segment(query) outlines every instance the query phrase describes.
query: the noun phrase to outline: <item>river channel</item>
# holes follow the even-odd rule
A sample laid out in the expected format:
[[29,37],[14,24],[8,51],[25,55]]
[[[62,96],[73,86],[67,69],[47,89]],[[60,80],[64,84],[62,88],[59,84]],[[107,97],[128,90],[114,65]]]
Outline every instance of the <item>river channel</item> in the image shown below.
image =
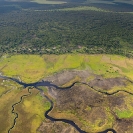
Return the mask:
[[[57,89],[69,89],[75,85],[76,83],[80,83],[85,84],[92,88],[93,90],[98,91],[96,90],[92,87],[85,83],[79,82],[75,82],[71,85],[67,87],[60,87],[47,81],[41,81],[33,83],[30,83],[28,84],[18,80],[18,79],[13,78],[0,75],[0,78],[14,81],[19,84],[23,86],[24,88],[29,87],[33,87],[39,90],[41,95],[47,99],[50,103],[51,105],[50,107],[44,114],[46,118],[52,121],[61,121],[65,123],[69,124],[75,128],[79,133],[86,133],[88,132],[84,131],[78,127],[78,125],[73,122],[73,121],[65,119],[57,119],[50,116],[49,117],[49,112],[53,109],[54,105],[53,101],[50,99],[44,94],[43,90],[38,87],[44,86],[47,87],[53,87]],[[8,130],[8,133],[10,133],[10,130],[13,129],[16,123],[16,119],[18,118],[18,114],[14,112],[14,106],[20,103],[22,100],[24,96],[28,96],[30,93],[30,92],[28,89],[29,94],[27,95],[23,95],[20,99],[20,101],[12,105],[12,113],[16,114],[16,117],[15,117],[13,126]],[[112,133],[116,133],[117,132],[113,129],[107,129],[104,131],[98,133],[108,133],[110,130]],[[121,90],[117,91],[112,93],[110,93],[99,91],[97,92],[103,93],[107,95],[112,95],[119,92],[119,91],[123,91]],[[126,92],[129,93],[131,92]]]

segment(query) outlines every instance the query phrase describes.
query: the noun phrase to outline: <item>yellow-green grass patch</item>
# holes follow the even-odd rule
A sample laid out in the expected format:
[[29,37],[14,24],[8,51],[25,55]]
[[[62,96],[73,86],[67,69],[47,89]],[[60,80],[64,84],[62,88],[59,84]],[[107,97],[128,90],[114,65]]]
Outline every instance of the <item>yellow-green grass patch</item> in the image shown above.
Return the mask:
[[123,99],[123,103],[120,105],[118,105],[113,107],[112,106],[113,110],[117,116],[118,117],[121,119],[124,118],[128,118],[126,119],[133,117],[133,105],[132,107],[133,103],[133,95],[126,93],[122,92],[120,93],[124,96]]
[[120,119],[125,118],[129,118],[133,116],[133,112],[129,110],[125,110],[121,111],[122,110],[117,110],[115,111],[117,115]]
[[13,77],[14,76],[20,76],[20,78],[24,81],[29,82],[33,82],[38,80],[43,77],[45,68],[45,63],[43,59],[44,58],[42,58],[38,55],[13,55],[15,56],[8,57],[1,61],[0,63],[0,67],[1,69],[4,65],[5,66],[4,69],[2,69],[3,74],[9,76]]
[[[65,69],[87,69],[93,73],[100,75],[102,75],[107,78],[114,77],[126,76],[133,80],[133,59],[129,59],[125,57],[121,56],[111,55],[98,55],[76,54],[66,54],[62,55],[45,55],[41,56],[37,55],[16,55],[9,57],[4,57],[0,62],[0,68],[4,75],[13,77],[14,76],[18,76],[25,82],[35,82],[42,78]],[[50,107],[50,103],[42,98],[37,90],[33,89],[31,95],[23,99],[22,103],[15,106],[15,111],[19,114],[19,118],[17,119],[17,123],[13,131],[18,132],[23,130],[34,133],[44,119],[44,112]],[[13,121],[14,115],[11,114],[11,105],[16,102],[20,100],[20,95],[28,93],[26,89],[24,90],[19,89],[15,88],[15,89],[7,94],[0,98],[1,105],[0,109],[1,113],[0,118],[3,127],[0,131],[1,133],[7,132],[7,129],[11,126]],[[64,112],[58,113],[60,112],[52,112],[49,114],[55,116],[58,118],[64,118],[68,119],[69,118],[73,120],[81,126],[85,124],[86,120],[80,121],[76,114],[72,113]],[[103,121],[99,119],[94,123],[87,123],[92,126],[92,130],[98,131],[103,129],[108,126],[111,127],[113,118],[109,112],[106,112],[107,119],[101,128],[97,126]],[[131,117],[132,116],[131,112],[133,109],[132,105],[132,101],[128,98],[126,98],[125,101],[127,104],[127,109],[123,108],[122,113],[120,113],[120,110],[116,108],[112,111],[116,110],[116,114],[121,118],[125,118],[125,116]],[[121,89],[133,92],[131,83],[124,87],[119,86],[113,88],[108,92],[112,92]],[[76,77],[68,83],[63,85],[68,87],[73,81],[80,80],[79,77]],[[3,85],[0,86],[1,91],[0,92],[1,94],[6,91],[7,88]],[[87,80],[89,81],[95,77],[93,77]],[[3,118],[3,113],[7,114]],[[11,84],[6,82],[5,85]],[[48,90],[45,88],[45,93]],[[13,81],[11,85],[14,85]],[[91,111],[90,109],[86,111]],[[129,93],[128,95],[127,97],[129,97]]]
[[[94,118],[92,116],[91,118],[86,116],[86,118],[84,115],[80,115],[76,112],[74,110],[70,110],[60,111],[56,109],[55,111],[55,109],[51,111],[49,115],[55,118],[60,119],[62,118],[71,120],[75,122],[81,129],[86,131],[89,132],[95,132],[102,131],[111,127],[112,127],[114,120],[114,119],[113,115],[109,112],[105,110],[106,117],[104,120],[99,114],[99,117],[95,116],[97,117],[97,120],[93,121],[89,120]],[[89,107],[89,109],[85,111],[88,111],[92,113],[91,109]]]
[[17,120],[17,123],[14,129],[13,128],[13,132],[18,132],[16,131],[21,132],[23,129],[23,133],[24,132],[36,133],[38,128],[42,122],[45,118],[44,115],[45,111],[49,109],[50,108],[50,104],[47,100],[40,96],[39,91],[35,89],[31,90],[32,94],[29,96],[25,98],[24,98],[22,102],[16,106],[15,107],[16,112],[18,113],[19,117]]
[[81,65],[84,60],[83,61],[84,57],[83,55],[75,54],[66,54],[64,55],[48,55],[50,56],[44,55],[43,57],[46,63],[46,66],[47,70],[45,74],[47,75],[61,71],[65,69],[80,69],[81,67]]
[[113,55],[97,55],[77,54],[65,54],[63,55],[45,55],[41,56],[37,55],[16,55],[9,57],[7,57],[0,61],[0,68],[4,68],[0,71],[2,71],[4,75],[13,77],[14,76],[18,76],[25,82],[33,82],[37,81],[42,78],[57,72],[67,69],[87,69],[93,73],[100,75],[102,75],[106,78],[111,77],[115,77],[126,76],[131,79],[133,79],[133,59],[129,59],[125,57],[121,56]]
[[76,76],[68,82],[62,85],[61,87],[67,87],[71,85],[75,82],[77,82],[81,80],[81,78],[77,76]]
[[14,113],[13,115],[11,111],[12,109],[12,105],[20,100],[20,97],[23,95],[28,94],[27,90],[23,90],[16,88],[13,89],[13,90],[6,94],[1,97],[0,98],[0,104],[1,102],[0,111],[0,121],[1,125],[0,132],[3,133],[7,133],[9,128],[12,127],[14,118],[15,118],[15,117]]

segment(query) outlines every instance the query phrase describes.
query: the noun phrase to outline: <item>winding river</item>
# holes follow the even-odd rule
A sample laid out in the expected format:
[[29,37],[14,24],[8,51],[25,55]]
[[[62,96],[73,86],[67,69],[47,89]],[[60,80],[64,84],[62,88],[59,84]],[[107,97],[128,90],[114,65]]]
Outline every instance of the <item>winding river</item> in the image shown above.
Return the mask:
[[12,105],[12,111],[11,111],[15,116],[14,121],[12,127],[10,127],[10,130],[9,128],[8,133],[10,133],[10,132],[14,127],[16,124],[16,120],[18,117],[18,113],[15,112],[15,106],[20,103],[22,102],[24,96],[25,97],[26,97],[30,95],[31,94],[30,89],[32,88],[28,88],[28,94],[24,95],[20,97],[20,101]]
[[[45,115],[46,118],[52,121],[61,121],[69,124],[75,128],[79,133],[88,133],[84,131],[77,126],[79,125],[76,125],[73,121],[65,119],[57,119],[52,117],[48,115],[49,113],[53,108],[54,104],[52,100],[47,97],[44,93],[42,89],[39,88],[40,86],[53,87],[57,89],[69,89],[75,85],[77,83],[84,84],[90,87],[94,90],[103,94],[108,95],[112,95],[117,93],[121,91],[124,91],[125,92],[133,95],[133,94],[127,91],[123,90],[119,90],[115,92],[111,93],[104,92],[97,90],[88,84],[87,83],[79,82],[75,82],[71,85],[67,87],[60,87],[47,81],[41,81],[33,83],[25,84],[27,83],[22,82],[17,79],[13,78],[0,75],[0,78],[7,79],[14,81],[19,84],[23,86],[24,88],[29,87],[33,87],[39,90],[41,95],[47,99],[51,104],[51,107],[46,111],[44,115]],[[30,89],[28,89],[29,94],[25,95],[23,95],[20,99],[20,101],[12,105],[12,113],[16,115],[15,119],[14,120],[13,126],[8,130],[8,133],[10,133],[10,130],[13,129],[16,123],[16,119],[18,118],[18,114],[14,111],[14,106],[20,103],[22,103],[20,102],[24,99],[22,98],[31,94],[30,90],[29,92]],[[98,133],[108,133],[110,131],[114,133],[115,133],[117,132],[113,129],[107,129],[104,131]]]

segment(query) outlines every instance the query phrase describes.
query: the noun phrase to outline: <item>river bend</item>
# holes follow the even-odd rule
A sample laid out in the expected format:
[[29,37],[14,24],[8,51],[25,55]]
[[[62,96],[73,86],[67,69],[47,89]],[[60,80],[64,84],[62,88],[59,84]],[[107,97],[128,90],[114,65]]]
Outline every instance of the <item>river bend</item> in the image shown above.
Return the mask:
[[[114,92],[110,93],[101,91],[100,90],[96,90],[94,87],[89,85],[89,84],[82,82],[75,82],[69,86],[67,87],[60,87],[56,85],[51,83],[48,81],[41,81],[33,83],[30,83],[28,84],[18,80],[18,79],[13,78],[0,75],[0,78],[7,79],[14,81],[19,84],[23,86],[24,88],[29,87],[34,87],[39,90],[41,95],[47,99],[51,104],[51,107],[46,111],[44,115],[45,115],[46,118],[52,121],[61,121],[69,124],[75,128],[79,133],[88,133],[84,131],[79,128],[78,125],[76,125],[73,121],[65,119],[57,119],[52,117],[48,115],[49,113],[53,108],[54,104],[52,100],[47,97],[44,93],[42,89],[39,88],[40,86],[53,87],[57,89],[69,89],[74,86],[74,85],[78,83],[87,85],[88,86],[92,89],[103,94],[108,95],[113,95],[121,91],[128,93],[132,95],[133,95],[133,93],[123,90],[118,90]],[[12,105],[12,114],[13,112],[16,116],[14,120],[14,124],[13,125],[8,131],[8,133],[10,133],[10,130],[14,127],[16,123],[16,119],[18,118],[18,114],[14,111],[14,106],[20,103],[21,103],[21,102],[23,98],[24,97],[30,95],[31,92],[29,90],[28,88],[28,90],[29,94],[25,95],[24,95],[21,97],[19,102]],[[108,133],[108,131],[110,131],[114,133],[115,133],[117,132],[113,129],[107,129],[104,131],[98,133]]]

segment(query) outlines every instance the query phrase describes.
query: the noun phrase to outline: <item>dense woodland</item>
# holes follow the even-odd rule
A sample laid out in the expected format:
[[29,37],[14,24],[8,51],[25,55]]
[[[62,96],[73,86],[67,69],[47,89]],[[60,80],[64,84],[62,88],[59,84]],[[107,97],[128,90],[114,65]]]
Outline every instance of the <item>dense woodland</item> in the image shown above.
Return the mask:
[[[44,54],[49,53],[60,54],[69,52],[92,53],[90,54],[97,53],[105,53],[118,54],[125,55],[129,57],[133,57],[133,14],[127,13],[109,12],[87,11],[60,11],[56,10],[52,11],[40,11],[30,9],[32,10],[15,10],[7,12],[0,12],[0,54],[7,53],[21,53]],[[66,6],[70,7],[73,5],[68,5]]]

